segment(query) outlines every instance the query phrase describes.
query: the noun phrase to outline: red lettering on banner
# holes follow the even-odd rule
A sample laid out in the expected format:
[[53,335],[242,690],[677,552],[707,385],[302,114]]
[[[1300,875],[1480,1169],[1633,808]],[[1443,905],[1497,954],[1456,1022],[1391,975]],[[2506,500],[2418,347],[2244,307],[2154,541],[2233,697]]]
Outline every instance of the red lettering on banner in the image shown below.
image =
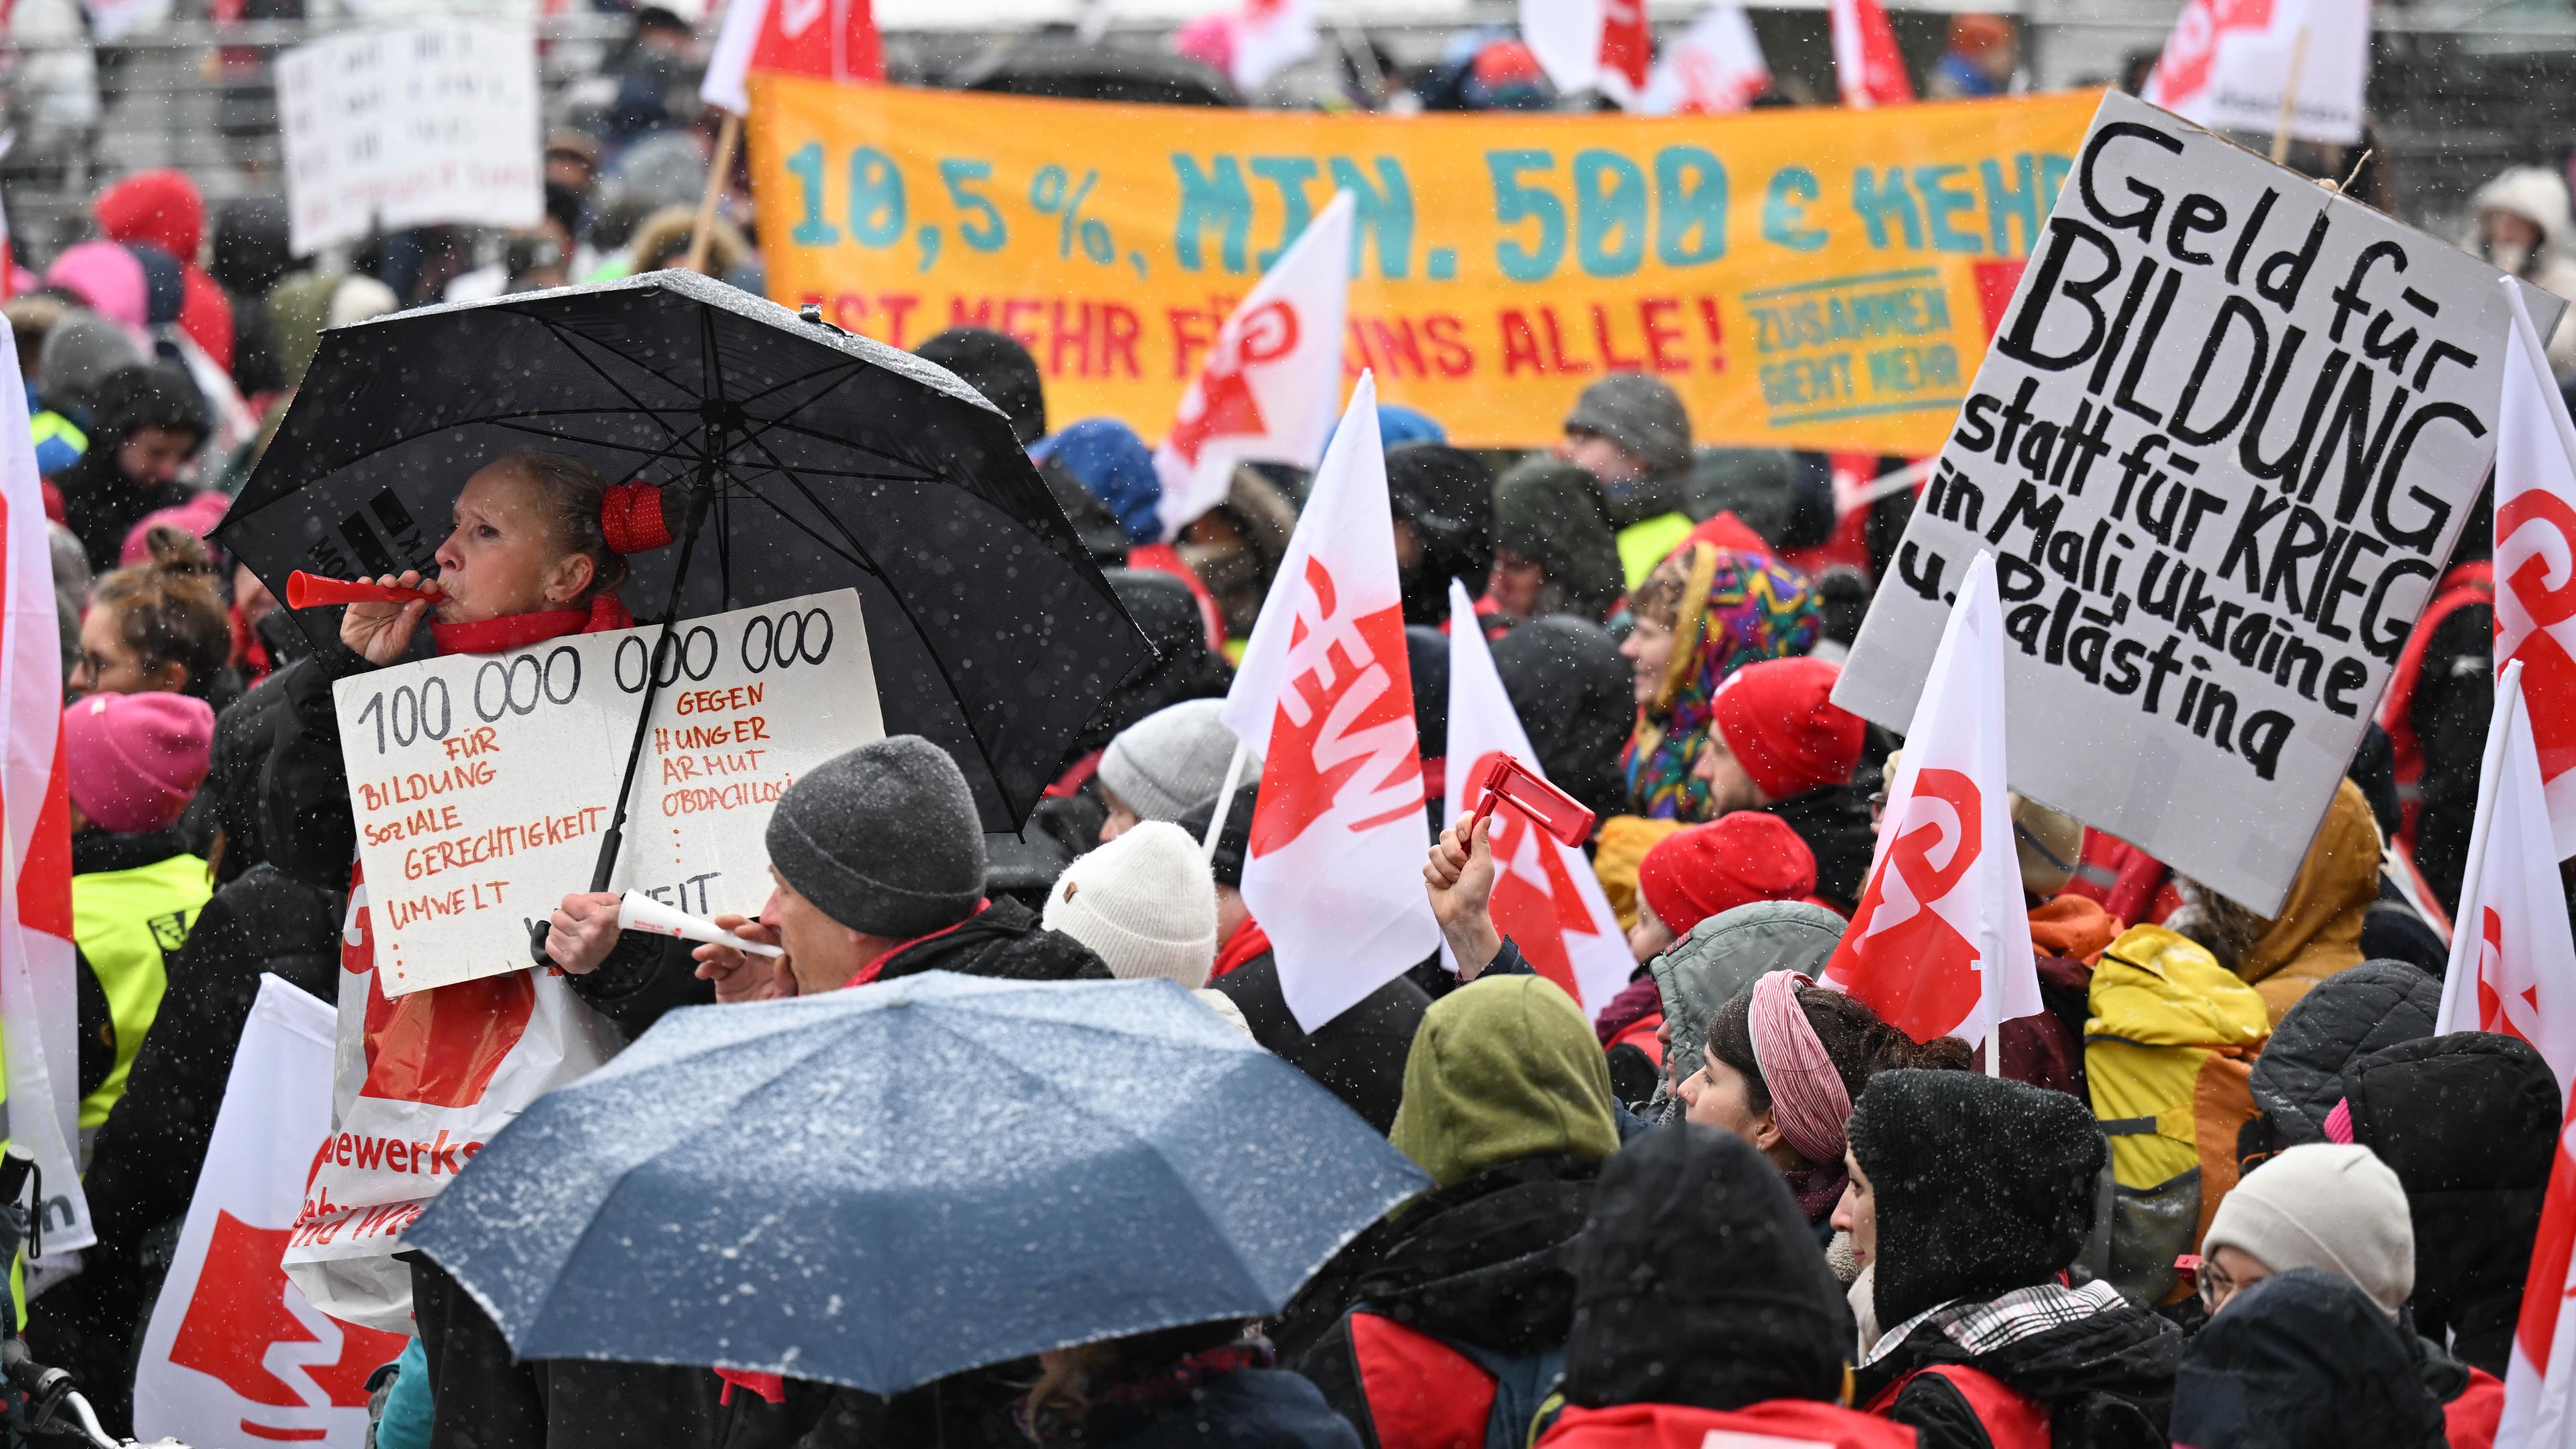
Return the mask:
[[1620,354],[1615,350],[1607,307],[1600,303],[1594,303],[1589,307],[1593,330],[1603,368],[1608,371],[1645,371],[1645,360],[1641,357]]
[[1715,298],[1703,296],[1697,299],[1698,310],[1712,349],[1709,359],[1710,372],[1723,372],[1725,364],[1723,348],[1724,336],[1721,315]]
[[[2543,781],[2552,780],[2576,766],[2576,661],[2548,630],[2576,615],[2576,511],[2555,494],[2538,488],[2519,493],[2497,510],[2495,524],[2498,556],[2528,528],[2553,535],[2516,565],[2503,582],[2533,627],[2509,656],[2524,663],[2523,685]],[[2563,573],[2555,587],[2549,582],[2553,566]]]
[[1646,298],[1638,303],[1651,369],[1659,374],[1686,373],[1691,370],[1689,360],[1671,349],[1671,344],[1678,343],[1686,334],[1677,322],[1667,320],[1669,315],[1678,311],[1680,303],[1673,298]]
[[1559,320],[1553,306],[1542,304],[1536,308],[1547,351],[1549,369],[1561,374],[1588,374],[1594,370],[1591,364],[1570,358],[1566,353]]
[[1975,946],[1932,908],[1955,889],[1981,854],[1981,794],[1973,779],[1961,771],[1925,767],[1918,772],[1902,823],[1903,833],[1887,845],[1884,866],[1873,876],[1853,918],[1851,949],[1862,958],[1901,967],[1854,973],[1853,992],[1892,1023],[1962,1022],[1975,1010],[1981,993]]
[[1503,308],[1498,315],[1498,326],[1502,340],[1503,352],[1502,369],[1504,376],[1509,377],[1523,370],[1544,373],[1546,368],[1535,333],[1527,316],[1519,308]]
[[1257,858],[1285,848],[1329,814],[1355,834],[1422,807],[1422,777],[1414,735],[1409,687],[1399,688],[1385,660],[1403,661],[1405,648],[1400,605],[1354,617],[1344,608],[1329,570],[1311,556],[1306,563],[1307,590],[1300,596],[1263,782],[1263,801],[1251,827],[1250,850]]
[[1474,356],[1464,339],[1464,321],[1454,314],[1438,313],[1424,318],[1423,331],[1431,343],[1433,367],[1444,377],[1456,378],[1468,375],[1474,368]]
[[1141,320],[1132,308],[1122,303],[1109,302],[1102,305],[1102,339],[1099,357],[1099,375],[1108,376],[1121,373],[1130,380],[1143,375],[1135,352],[1141,333]]

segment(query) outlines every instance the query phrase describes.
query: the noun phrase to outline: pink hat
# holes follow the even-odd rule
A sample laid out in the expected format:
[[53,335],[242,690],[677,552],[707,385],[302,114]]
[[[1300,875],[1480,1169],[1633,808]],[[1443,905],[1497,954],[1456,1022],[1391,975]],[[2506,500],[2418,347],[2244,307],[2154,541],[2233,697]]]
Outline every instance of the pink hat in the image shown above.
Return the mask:
[[68,248],[57,257],[45,274],[46,283],[73,291],[93,309],[140,340],[145,340],[148,308],[146,279],[142,263],[123,245],[110,241],[87,241]]
[[202,541],[224,519],[230,500],[229,496],[219,491],[209,490],[195,494],[185,503],[147,513],[127,532],[120,550],[119,567],[127,567],[148,561],[152,557],[147,537],[153,528],[165,526],[179,528]]
[[87,819],[116,834],[139,834],[173,826],[208,773],[215,714],[206,701],[165,691],[130,694],[93,694],[66,708],[62,720],[70,801]]

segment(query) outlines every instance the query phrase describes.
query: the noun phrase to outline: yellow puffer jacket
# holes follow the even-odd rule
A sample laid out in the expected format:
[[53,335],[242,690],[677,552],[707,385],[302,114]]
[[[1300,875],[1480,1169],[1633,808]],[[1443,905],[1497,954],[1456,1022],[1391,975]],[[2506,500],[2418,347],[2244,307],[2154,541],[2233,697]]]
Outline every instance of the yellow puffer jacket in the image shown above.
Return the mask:
[[2161,926],[2141,925],[2124,932],[2103,953],[2091,978],[2084,1058],[2092,1108],[2110,1142],[2115,1192],[2109,1278],[2133,1300],[2150,1304],[2176,1295],[2173,1257],[2196,1250],[2209,1217],[2236,1179],[2237,1128],[2254,1113],[2247,1081],[2251,1066],[2271,1026],[2262,998],[2198,944]]

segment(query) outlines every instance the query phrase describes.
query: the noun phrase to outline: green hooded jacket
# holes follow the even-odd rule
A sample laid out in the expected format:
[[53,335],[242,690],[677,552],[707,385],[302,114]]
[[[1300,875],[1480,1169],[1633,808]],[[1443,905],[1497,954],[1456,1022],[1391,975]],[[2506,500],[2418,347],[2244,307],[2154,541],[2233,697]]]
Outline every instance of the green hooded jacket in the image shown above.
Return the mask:
[[1482,978],[1442,998],[1425,1013],[1407,1058],[1402,1099],[1390,1133],[1391,1141],[1445,1188],[1496,1166],[1530,1157],[1559,1154],[1597,1162],[1613,1154],[1619,1142],[1606,1060],[1589,1022],[1564,990],[1535,975]]

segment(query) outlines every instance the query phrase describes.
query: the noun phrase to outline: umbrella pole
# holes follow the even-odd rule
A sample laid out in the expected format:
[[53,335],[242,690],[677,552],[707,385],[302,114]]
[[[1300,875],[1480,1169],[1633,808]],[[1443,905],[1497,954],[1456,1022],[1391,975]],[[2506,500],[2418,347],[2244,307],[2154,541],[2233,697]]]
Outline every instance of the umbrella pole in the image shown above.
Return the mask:
[[[715,484],[714,455],[722,451],[721,436],[711,438],[710,459],[700,467],[700,484],[689,501],[673,578],[657,638],[649,656],[638,716],[620,786],[589,886],[590,893],[606,893],[621,849],[628,804],[660,689],[659,661],[676,636],[677,613],[692,557]],[[541,919],[531,926],[531,952],[537,965],[554,965],[544,946],[551,926]]]

